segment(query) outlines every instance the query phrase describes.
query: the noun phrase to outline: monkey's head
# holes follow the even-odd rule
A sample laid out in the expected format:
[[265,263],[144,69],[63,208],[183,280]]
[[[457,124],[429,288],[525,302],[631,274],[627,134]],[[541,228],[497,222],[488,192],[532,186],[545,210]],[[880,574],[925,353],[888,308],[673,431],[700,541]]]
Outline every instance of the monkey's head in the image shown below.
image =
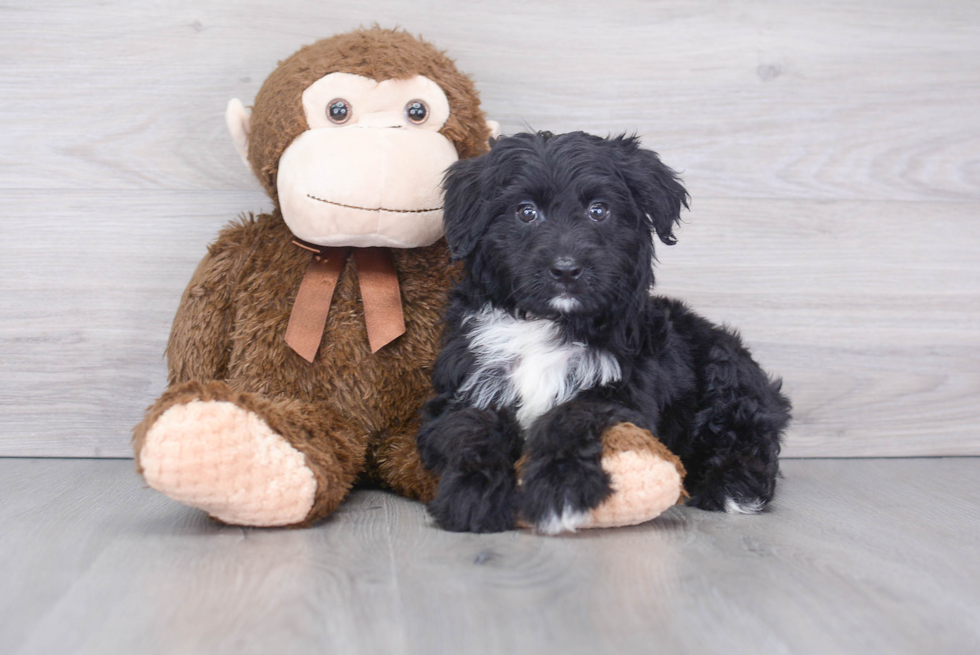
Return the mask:
[[407,248],[431,245],[443,235],[441,179],[447,167],[458,159],[476,156],[488,150],[488,139],[499,131],[495,122],[485,120],[473,82],[459,71],[444,53],[405,32],[375,28],[335,36],[306,46],[279,64],[260,89],[250,116],[238,99],[230,101],[226,118],[240,155],[273,199],[294,236],[321,246],[381,246]]

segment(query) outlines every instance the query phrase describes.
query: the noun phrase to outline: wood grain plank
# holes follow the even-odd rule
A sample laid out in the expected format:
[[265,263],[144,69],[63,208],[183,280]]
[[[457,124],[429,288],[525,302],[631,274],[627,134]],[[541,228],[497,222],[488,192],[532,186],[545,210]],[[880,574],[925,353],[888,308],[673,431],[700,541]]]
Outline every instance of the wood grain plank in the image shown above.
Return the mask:
[[277,61],[312,40],[376,21],[421,33],[451,53],[476,80],[488,112],[510,132],[529,126],[556,131],[580,129],[597,132],[637,131],[687,176],[697,196],[980,201],[980,5],[964,0],[853,3],[839,0],[781,3],[757,1],[743,3],[619,0],[600,11],[584,0],[529,3],[512,0],[459,6],[452,2],[402,3],[395,0],[366,0],[355,5],[304,1],[285,6],[264,1],[106,5],[88,2],[8,3],[0,33],[0,59],[6,72],[0,82],[0,188],[257,189],[230,146],[221,118],[226,102],[236,96],[248,103]]
[[243,192],[123,193],[86,192],[6,192],[0,200],[1,211],[11,218],[0,227],[0,291],[5,299],[0,311],[0,356],[5,374],[0,379],[0,403],[4,408],[0,453],[9,455],[130,456],[130,430],[147,406],[163,391],[166,374],[163,352],[180,296],[196,265],[220,227],[250,207],[258,210],[269,205],[265,195]]
[[[143,653],[268,652],[309,652],[329,643],[338,652],[405,652],[397,632],[378,629],[378,617],[398,617],[396,581],[388,554],[386,522],[377,520],[383,499],[367,493],[356,496],[317,531],[245,530],[221,525],[144,487],[129,461],[112,460],[0,460],[4,505],[0,513],[7,528],[0,537],[1,569],[5,592],[0,592],[0,649],[5,653],[45,652],[55,642],[74,653],[139,652]],[[156,619],[133,632],[133,621],[152,614]]]
[[319,652],[416,654],[572,652],[673,653],[967,653],[980,646],[980,458],[880,460],[788,460],[773,511],[757,516],[731,516],[678,507],[647,525],[554,538],[519,532],[485,535],[453,534],[430,526],[420,505],[377,491],[356,491],[332,519],[307,530],[261,530],[224,527],[143,487],[128,461],[0,459],[0,580],[0,649],[8,653],[208,653]]
[[[765,367],[783,376],[797,411],[784,451],[790,456],[880,456],[980,454],[975,428],[980,419],[980,277],[978,205],[701,199],[687,217],[678,246],[659,248],[659,291],[683,299],[711,319],[738,327]],[[0,311],[0,357],[6,374],[0,379],[0,402],[5,408],[0,453],[8,455],[129,456],[129,429],[164,386],[163,349],[180,294],[203,251],[220,226],[244,210],[268,207],[262,194],[242,192],[114,192],[7,192],[0,200],[0,212],[11,218],[0,229],[0,289],[6,300]]]
[[[430,610],[418,618],[411,640],[419,652],[536,652],[526,635],[533,635],[558,652],[733,652],[737,653],[920,652],[937,626],[932,598],[943,598],[943,606],[971,627],[977,624],[976,591],[964,580],[948,591],[942,581],[960,576],[961,557],[941,564],[942,574],[934,578],[933,551],[919,543],[896,549],[910,533],[940,540],[952,537],[948,553],[974,552],[967,540],[979,525],[977,511],[952,483],[935,490],[922,462],[789,461],[780,497],[772,514],[744,521],[678,508],[660,520],[634,529],[584,533],[573,538],[544,543],[521,533],[513,538],[444,536],[404,530],[399,551],[403,589]],[[974,627],[965,633],[941,635],[932,652],[952,652],[978,638]],[[918,519],[929,512],[919,503],[935,491],[930,507],[950,497],[956,506],[939,519]],[[449,606],[457,608],[449,620],[437,609]],[[472,635],[493,634],[474,648]],[[953,600],[947,591],[969,597],[963,604]],[[969,563],[964,574],[970,579],[979,571]],[[869,507],[880,508],[869,521],[865,519]],[[909,592],[897,591],[895,584],[909,585]],[[896,625],[894,618],[912,619],[908,624]]]
[[884,456],[980,454],[975,426],[980,420],[980,260],[976,255],[980,242],[980,207],[970,204],[816,202],[697,199],[675,247],[660,247],[658,274],[660,292],[681,298],[712,319],[738,328],[765,367],[783,376],[796,410],[785,453],[791,456]]
[[618,0],[601,13],[585,1],[456,5],[369,0],[354,6],[325,3],[214,2],[117,5],[73,0],[48,3],[7,2],[0,23],[0,212],[0,293],[0,402],[4,407],[0,455],[127,456],[129,427],[163,387],[162,350],[176,303],[192,268],[220,225],[242,211],[269,206],[227,142],[221,114],[229,96],[250,100],[277,60],[316,38],[378,20],[421,33],[448,50],[477,81],[489,113],[512,131],[526,126],[597,131],[637,130],[684,174],[696,204],[678,247],[661,249],[661,291],[684,298],[709,317],[739,327],[765,366],[784,377],[798,408],[785,453],[799,456],[980,454],[973,428],[978,418],[978,223],[980,191],[980,5],[962,0],[871,2],[741,3]]

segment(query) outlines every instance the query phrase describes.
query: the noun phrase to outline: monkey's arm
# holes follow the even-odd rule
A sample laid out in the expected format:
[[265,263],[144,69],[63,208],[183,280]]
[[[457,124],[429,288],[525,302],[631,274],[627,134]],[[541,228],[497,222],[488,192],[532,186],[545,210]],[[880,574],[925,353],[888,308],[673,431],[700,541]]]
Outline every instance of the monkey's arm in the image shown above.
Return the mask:
[[168,363],[170,385],[191,380],[205,381],[223,378],[228,364],[234,315],[232,301],[240,268],[241,248],[228,247],[223,243],[233,227],[224,231],[199,264],[184,292],[174,320],[166,351]]

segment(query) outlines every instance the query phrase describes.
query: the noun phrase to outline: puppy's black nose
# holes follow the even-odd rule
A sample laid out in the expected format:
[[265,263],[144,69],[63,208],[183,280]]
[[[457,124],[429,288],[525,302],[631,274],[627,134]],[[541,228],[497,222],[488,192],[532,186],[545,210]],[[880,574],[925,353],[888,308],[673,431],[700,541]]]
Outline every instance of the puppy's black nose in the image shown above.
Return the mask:
[[551,276],[556,280],[564,283],[568,283],[577,279],[582,274],[582,268],[575,259],[566,257],[560,257],[555,260],[550,269]]

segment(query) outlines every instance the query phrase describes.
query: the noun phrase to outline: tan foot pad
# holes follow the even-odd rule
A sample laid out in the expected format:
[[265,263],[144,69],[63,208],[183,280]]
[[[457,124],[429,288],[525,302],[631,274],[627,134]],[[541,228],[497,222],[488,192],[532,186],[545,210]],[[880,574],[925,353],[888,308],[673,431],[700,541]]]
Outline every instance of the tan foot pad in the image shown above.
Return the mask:
[[580,528],[600,528],[636,525],[657,517],[680,500],[683,494],[683,466],[678,458],[648,432],[628,423],[612,426],[603,436],[605,452],[602,461],[603,468],[610,474],[613,493],[606,501],[591,512]]
[[147,433],[139,458],[144,477],[149,486],[180,502],[204,510],[214,517],[229,524],[256,526],[278,526],[299,523],[307,516],[313,504],[316,491],[316,480],[303,455],[269,427],[261,417],[230,402],[199,400],[171,407],[159,417]]

